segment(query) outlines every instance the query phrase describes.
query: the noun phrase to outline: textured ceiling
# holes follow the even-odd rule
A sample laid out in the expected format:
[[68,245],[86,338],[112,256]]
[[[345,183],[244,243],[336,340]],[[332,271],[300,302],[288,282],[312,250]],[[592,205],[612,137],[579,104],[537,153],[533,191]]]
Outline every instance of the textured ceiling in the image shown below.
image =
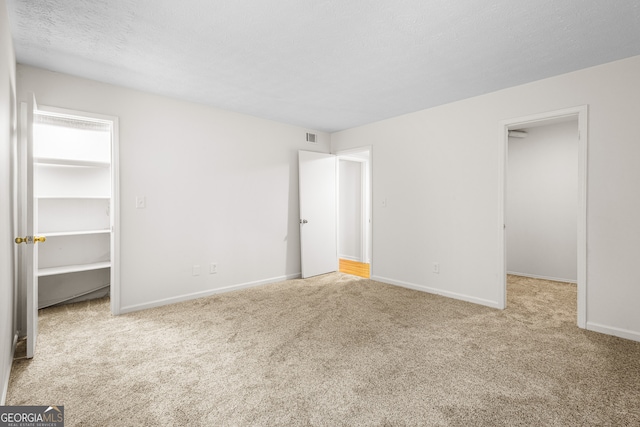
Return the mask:
[[524,83],[640,54],[640,0],[295,0],[7,0],[11,27],[18,62],[87,78],[197,102],[322,131],[336,131]]

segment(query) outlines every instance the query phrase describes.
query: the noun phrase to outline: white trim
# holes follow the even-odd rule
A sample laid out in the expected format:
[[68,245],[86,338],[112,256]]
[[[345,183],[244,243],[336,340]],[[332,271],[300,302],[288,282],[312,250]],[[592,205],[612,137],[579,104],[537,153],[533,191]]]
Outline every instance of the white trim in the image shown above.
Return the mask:
[[110,208],[111,222],[111,248],[110,293],[110,308],[113,315],[120,315],[120,204],[119,160],[119,117],[90,112],[70,109],[39,105],[37,111],[63,117],[77,117],[96,121],[111,125],[111,134],[112,138],[111,145],[111,204]]
[[506,308],[506,234],[505,230],[506,218],[506,174],[508,150],[508,130],[534,124],[540,125],[548,121],[555,121],[561,118],[574,117],[578,119],[579,140],[578,145],[578,187],[577,232],[577,325],[582,328],[586,328],[587,310],[587,215],[587,172],[588,140],[588,105],[574,107],[517,118],[502,120],[499,124],[500,157],[499,162],[499,222],[497,226],[499,233],[499,249],[498,270],[501,276],[499,303],[500,308]]
[[614,327],[607,326],[591,322],[587,322],[586,327],[587,330],[614,336],[638,342],[640,342],[640,332],[633,331]]
[[494,308],[500,308],[499,301],[493,301],[479,298],[457,293],[445,291],[438,289],[403,281],[388,278],[379,276],[372,276],[371,280],[415,290],[446,297],[454,299],[477,304]]
[[146,303],[120,307],[120,314],[128,313],[162,306],[186,301],[205,297],[217,294],[240,290],[288,280],[297,279],[301,278],[301,273],[295,273],[261,280],[234,285],[188,294],[153,301]]
[[350,161],[360,163],[366,163],[367,159],[360,157],[352,155],[345,155],[337,154],[333,153],[337,156],[342,160]]
[[362,263],[361,259],[357,257],[353,257],[353,256],[339,254],[337,258],[351,261],[358,262]]
[[15,351],[17,346],[18,338],[18,333],[16,332],[13,339],[12,347],[7,365],[2,368],[4,372],[4,378],[5,380],[3,385],[2,383],[2,393],[0,397],[0,406],[4,406],[6,403],[6,395],[7,397],[9,383],[13,360],[15,356]]
[[369,157],[371,154],[372,149],[372,145],[367,146],[363,146],[349,149],[341,150],[334,152],[333,154],[337,156],[347,157],[358,158],[362,159],[363,158],[356,155],[365,152],[369,152]]
[[38,112],[48,113],[48,115],[63,117],[78,118],[82,119],[85,118],[89,118],[97,122],[101,122],[106,124],[110,124],[117,117],[87,111],[77,110],[56,107],[38,104]]
[[587,251],[588,239],[587,235],[588,217],[587,209],[588,187],[588,105],[579,106],[578,117],[579,141],[578,165],[579,183],[578,205],[577,244],[578,251],[577,258],[577,280],[578,286],[577,290],[578,294],[577,301],[577,323],[579,327],[585,328],[587,321],[587,289],[588,255]]
[[368,205],[369,193],[368,189],[369,185],[368,173],[369,159],[361,164],[361,240],[360,244],[361,250],[361,263],[368,263],[369,257],[368,245],[369,227],[369,207]]
[[558,282],[577,284],[577,280],[568,279],[546,276],[517,272],[507,271],[507,274],[512,275],[531,278],[538,279],[553,281]]
[[111,173],[112,183],[111,187],[112,191],[111,206],[110,211],[112,220],[111,225],[112,229],[111,239],[110,301],[111,314],[115,315],[119,315],[121,311],[121,306],[120,257],[120,180],[119,157],[119,121],[118,117],[112,117],[112,142]]

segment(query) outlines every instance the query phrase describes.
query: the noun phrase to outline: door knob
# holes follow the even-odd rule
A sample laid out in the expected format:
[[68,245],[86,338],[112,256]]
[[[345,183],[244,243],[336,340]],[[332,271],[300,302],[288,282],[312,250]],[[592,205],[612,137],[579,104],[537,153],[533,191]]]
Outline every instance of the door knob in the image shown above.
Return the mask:
[[44,242],[46,241],[46,237],[42,236],[34,236],[33,239],[30,235],[25,237],[19,237],[15,238],[15,243],[17,244],[24,243],[28,244],[31,243]]

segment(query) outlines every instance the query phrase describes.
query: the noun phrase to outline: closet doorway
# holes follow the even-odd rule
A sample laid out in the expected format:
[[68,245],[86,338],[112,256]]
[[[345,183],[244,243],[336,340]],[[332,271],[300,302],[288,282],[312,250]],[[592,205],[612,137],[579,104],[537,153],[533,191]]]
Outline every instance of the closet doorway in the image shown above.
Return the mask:
[[508,154],[506,202],[507,234],[507,273],[516,276],[577,284],[577,244],[578,152],[578,120],[570,117],[565,121],[555,123],[529,126],[510,131]]
[[[577,323],[579,327],[586,328],[586,246],[587,106],[582,106],[500,122],[503,140],[501,146],[502,173],[501,178],[501,247],[500,270],[504,274],[500,300],[501,309],[506,307],[507,273],[536,278],[577,283]],[[531,170],[512,170],[524,166]],[[564,166],[555,164],[558,160],[564,162]],[[535,149],[534,144],[539,144],[540,150]],[[519,192],[528,193],[523,198]],[[554,210],[551,216],[546,210]]]
[[47,239],[45,243],[38,245],[38,308],[107,296],[111,294],[112,262],[115,258],[112,253],[112,214],[113,210],[112,148],[114,121],[91,117],[83,113],[41,108],[34,116],[33,130],[34,186],[34,211],[36,215],[36,234]]
[[33,216],[34,234],[43,238],[38,245],[34,245],[35,260],[37,304],[38,309],[56,305],[109,296],[112,314],[119,314],[118,252],[118,166],[117,162],[118,134],[118,120],[114,117],[38,105],[33,114],[32,131]]
[[15,152],[18,209],[14,211],[17,231],[15,253],[18,260],[18,294],[19,326],[26,339],[26,358],[34,358],[37,339],[39,308],[110,294],[110,306],[112,314],[119,314],[119,271],[118,118],[37,105],[35,95],[28,93],[26,102],[20,103],[20,120],[19,143]]

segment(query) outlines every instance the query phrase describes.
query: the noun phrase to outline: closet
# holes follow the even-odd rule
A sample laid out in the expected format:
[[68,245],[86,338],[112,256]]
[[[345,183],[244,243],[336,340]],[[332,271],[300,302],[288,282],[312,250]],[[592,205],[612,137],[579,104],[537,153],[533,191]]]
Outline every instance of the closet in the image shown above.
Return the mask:
[[112,207],[111,170],[112,124],[104,121],[81,117],[46,113],[37,113],[34,118],[33,154],[34,158],[34,214],[36,218],[37,235],[46,237],[46,243],[37,245],[38,285],[38,307],[42,308],[57,304],[107,296],[110,288],[111,227],[110,212]]

